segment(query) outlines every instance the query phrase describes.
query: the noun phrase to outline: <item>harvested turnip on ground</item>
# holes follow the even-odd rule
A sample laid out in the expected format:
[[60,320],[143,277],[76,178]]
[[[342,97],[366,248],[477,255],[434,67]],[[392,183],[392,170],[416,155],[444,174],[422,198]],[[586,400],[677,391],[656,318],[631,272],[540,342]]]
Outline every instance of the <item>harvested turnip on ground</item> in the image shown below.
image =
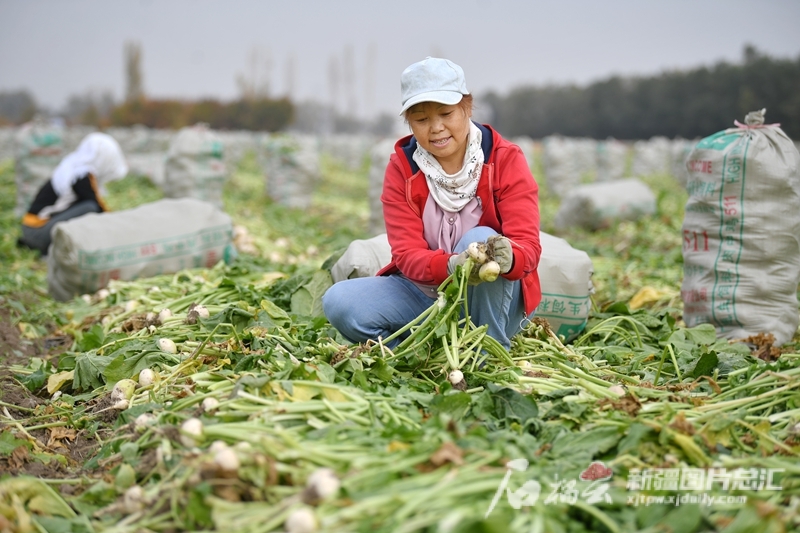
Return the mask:
[[[234,173],[226,198],[264,256],[242,253],[235,262],[111,284],[103,291],[62,304],[43,299],[44,273],[37,259],[0,243],[13,259],[0,273],[0,468],[11,475],[0,479],[0,521],[47,531],[367,531],[413,532],[488,529],[503,531],[626,531],[670,527],[697,533],[753,522],[766,530],[783,531],[798,526],[791,475],[800,453],[796,398],[800,364],[795,344],[781,347],[723,341],[708,327],[687,328],[681,321],[680,206],[687,192],[665,175],[651,181],[660,203],[657,223],[627,222],[609,231],[564,234],[572,244],[591,253],[595,288],[587,321],[570,337],[546,319],[543,305],[506,351],[464,312],[470,272],[489,261],[489,249],[441,286],[429,309],[403,329],[401,342],[391,350],[382,342],[347,344],[314,309],[329,282],[321,261],[354,239],[368,212],[345,201],[367,201],[363,177],[327,162],[324,210],[263,207],[263,176],[253,163]],[[670,471],[686,476],[712,470],[732,477],[750,472],[771,473],[773,490],[728,491],[713,483],[708,496],[747,497],[747,504],[651,506],[628,505],[631,495],[656,496],[656,491],[630,489],[628,483]],[[13,185],[13,171],[0,167],[0,187]],[[555,302],[569,312],[571,300],[548,296],[550,312]],[[554,212],[558,202],[544,195],[542,213]],[[297,262],[313,245],[315,261]],[[17,223],[1,211],[11,234]],[[272,262],[267,255],[279,249],[282,261]],[[7,292],[22,283],[26,294]]]

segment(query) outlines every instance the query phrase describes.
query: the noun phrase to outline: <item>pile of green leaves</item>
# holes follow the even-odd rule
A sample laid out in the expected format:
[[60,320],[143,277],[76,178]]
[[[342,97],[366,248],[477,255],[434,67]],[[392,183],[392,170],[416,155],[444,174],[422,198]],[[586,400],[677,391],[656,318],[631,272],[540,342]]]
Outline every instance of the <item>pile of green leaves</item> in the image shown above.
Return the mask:
[[[281,531],[286,517],[299,506],[306,479],[318,468],[331,468],[342,482],[338,494],[312,506],[322,531],[593,531],[780,532],[799,525],[797,476],[800,356],[789,347],[775,361],[756,358],[747,346],[720,341],[711,327],[685,328],[680,319],[680,302],[666,296],[633,309],[628,301],[644,286],[674,290],[680,275],[680,244],[673,234],[680,215],[672,183],[653,182],[659,193],[659,215],[597,233],[560,235],[589,253],[597,266],[595,308],[584,333],[567,345],[540,321],[516,336],[508,353],[482,343],[463,367],[467,387],[461,391],[447,380],[452,332],[480,337],[452,313],[430,328],[421,325],[396,353],[379,344],[349,345],[320,315],[319,298],[330,281],[324,263],[360,234],[352,216],[366,223],[366,171],[350,173],[327,160],[325,187],[338,201],[320,201],[302,214],[267,202],[254,160],[248,158],[227,185],[225,202],[236,222],[247,226],[262,253],[240,256],[233,264],[128,282],[113,282],[109,295],[41,305],[49,319],[40,322],[30,306],[11,315],[17,327],[29,320],[35,337],[66,336],[72,341],[56,354],[11,365],[16,383],[37,396],[35,407],[0,402],[0,463],[16,466],[18,475],[0,477],[0,517],[14,528],[47,531]],[[778,468],[781,491],[736,491],[747,498],[748,505],[631,505],[629,481],[637,468],[709,468]],[[115,381],[136,377],[146,367],[158,373],[153,385],[138,387],[126,411],[107,410],[103,402]],[[43,277],[31,255],[8,245],[14,273],[43,294]],[[159,196],[146,182],[135,180],[136,194],[129,192],[125,179],[111,194],[118,207]],[[213,448],[219,441],[234,448],[241,464],[234,476],[215,469]],[[589,466],[600,461],[612,474],[602,483],[580,478]],[[203,434],[189,439],[181,424],[195,417],[203,422]],[[143,506],[129,505],[125,497],[133,486],[143,489]],[[188,320],[191,304],[206,305],[209,318]],[[34,479],[23,474],[48,465],[59,475]],[[451,306],[459,302],[456,285],[447,285],[442,295]],[[158,338],[175,341],[177,354],[158,349]],[[155,322],[147,314],[170,308],[173,317]],[[0,175],[8,196],[12,196],[9,166]],[[91,444],[83,458],[74,453],[79,440]],[[543,194],[543,214],[556,202]],[[669,492],[651,490],[638,493],[655,497]],[[716,486],[711,493],[729,495]]]

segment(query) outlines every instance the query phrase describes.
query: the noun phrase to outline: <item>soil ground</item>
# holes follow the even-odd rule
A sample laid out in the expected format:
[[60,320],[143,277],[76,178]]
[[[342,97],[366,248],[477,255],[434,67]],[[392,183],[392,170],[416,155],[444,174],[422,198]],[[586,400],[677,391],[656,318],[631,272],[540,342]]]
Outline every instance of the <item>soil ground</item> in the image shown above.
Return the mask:
[[[46,390],[31,392],[15,377],[14,366],[25,367],[33,356],[53,361],[63,349],[66,340],[63,336],[55,335],[42,339],[26,339],[14,323],[12,310],[0,299],[0,416],[0,432],[10,431],[15,439],[25,440],[44,453],[35,458],[31,451],[31,447],[20,445],[9,455],[0,458],[0,474],[27,475],[43,478],[56,479],[74,476],[75,471],[81,469],[85,461],[93,455],[98,444],[96,440],[80,433],[60,433],[55,429],[44,428],[33,430],[26,435],[17,428],[12,420],[30,416],[30,410],[34,410],[45,403]],[[47,419],[47,411],[42,411],[42,424],[55,419]],[[15,295],[18,301],[26,299],[25,295]]]

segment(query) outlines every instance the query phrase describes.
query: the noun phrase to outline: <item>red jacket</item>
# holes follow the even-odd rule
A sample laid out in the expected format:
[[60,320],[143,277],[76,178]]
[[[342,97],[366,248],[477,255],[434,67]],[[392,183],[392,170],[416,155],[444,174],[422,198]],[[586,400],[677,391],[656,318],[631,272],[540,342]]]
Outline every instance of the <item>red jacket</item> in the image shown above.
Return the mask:
[[[541,254],[539,232],[538,186],[533,177],[526,159],[518,146],[506,140],[488,126],[477,124],[483,134],[484,163],[477,191],[483,210],[478,225],[490,227],[511,240],[514,257],[513,267],[504,277],[510,280],[521,280],[526,314],[530,314],[538,305],[541,299],[541,290],[537,269]],[[386,275],[400,271],[411,280],[424,284],[437,285],[446,280],[448,259],[453,255],[440,250],[431,250],[424,238],[422,216],[429,193],[426,178],[410,157],[416,148],[416,139],[407,135],[395,144],[395,153],[391,155],[385,175],[381,199],[388,239],[392,252],[392,262],[376,274]]]

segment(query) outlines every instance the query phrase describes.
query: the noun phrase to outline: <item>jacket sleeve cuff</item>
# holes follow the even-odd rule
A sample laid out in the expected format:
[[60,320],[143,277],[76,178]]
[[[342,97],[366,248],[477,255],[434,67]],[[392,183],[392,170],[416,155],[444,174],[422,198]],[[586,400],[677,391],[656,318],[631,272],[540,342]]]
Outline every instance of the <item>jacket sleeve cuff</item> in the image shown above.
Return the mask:
[[512,249],[514,256],[514,261],[511,269],[508,273],[501,275],[505,278],[511,280],[516,280],[521,279],[524,275],[524,264],[525,258],[522,251],[512,247]]

